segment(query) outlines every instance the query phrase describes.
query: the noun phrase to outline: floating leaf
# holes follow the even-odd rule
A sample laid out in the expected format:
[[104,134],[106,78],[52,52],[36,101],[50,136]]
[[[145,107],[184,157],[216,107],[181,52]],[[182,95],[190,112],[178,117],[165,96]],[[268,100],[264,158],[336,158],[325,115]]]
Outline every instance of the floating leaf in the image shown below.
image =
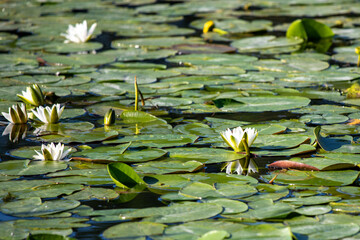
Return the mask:
[[302,39],[311,41],[318,40],[322,38],[328,38],[334,36],[334,34],[330,27],[324,24],[313,19],[303,18],[305,19],[299,19],[294,21],[289,27],[285,35],[289,38],[302,38]]
[[166,225],[158,223],[150,222],[127,222],[129,223],[124,223],[115,225],[107,229],[103,232],[104,237],[112,239],[113,238],[131,238],[144,236],[161,235],[165,229]]
[[126,214],[122,214],[119,216],[123,219],[140,218],[145,218],[144,221],[148,221],[151,220],[155,222],[164,223],[171,223],[192,221],[196,220],[205,219],[216,215],[223,211],[222,206],[212,203],[189,203],[185,204],[178,204],[167,207],[151,208],[147,208],[136,210],[130,213]]
[[281,161],[277,161],[268,165],[269,168],[274,168],[289,169],[293,169],[304,170],[311,171],[309,170],[319,171],[319,169],[310,165],[309,165],[302,163],[285,160],[279,160]]
[[22,217],[29,217],[36,216],[47,215],[72,209],[80,205],[80,202],[72,200],[55,200],[42,202],[39,197],[32,197],[34,198],[29,198],[12,202],[6,203],[0,206],[1,211],[6,214]]
[[144,182],[131,167],[126,164],[118,162],[114,163],[112,163],[108,164],[108,171],[111,178],[115,183],[118,187],[125,188],[132,188],[138,185],[144,184]]

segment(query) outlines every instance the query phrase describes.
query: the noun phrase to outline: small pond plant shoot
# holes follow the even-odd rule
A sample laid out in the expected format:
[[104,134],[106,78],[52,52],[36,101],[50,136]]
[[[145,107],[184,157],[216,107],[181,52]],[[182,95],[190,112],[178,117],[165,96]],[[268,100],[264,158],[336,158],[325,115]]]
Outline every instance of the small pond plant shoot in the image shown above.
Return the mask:
[[355,0],[137,0],[27,0],[23,1],[0,1],[0,239],[9,240],[112,240],[171,240],[274,239],[278,240],[333,239],[360,239],[360,2]]

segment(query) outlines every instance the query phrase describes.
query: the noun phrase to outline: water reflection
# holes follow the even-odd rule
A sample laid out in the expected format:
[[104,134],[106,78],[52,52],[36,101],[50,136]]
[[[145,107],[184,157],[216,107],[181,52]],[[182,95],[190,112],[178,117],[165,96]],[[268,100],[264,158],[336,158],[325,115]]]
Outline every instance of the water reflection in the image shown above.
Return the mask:
[[47,124],[37,125],[35,130],[34,130],[33,134],[37,136],[41,135],[52,134],[58,134],[63,135],[64,133],[64,126],[58,123],[54,124]]
[[2,134],[2,136],[7,135],[9,135],[9,140],[12,142],[19,142],[20,139],[24,139],[26,136],[28,128],[28,125],[26,124],[15,124],[12,123],[8,124]]
[[258,173],[258,167],[254,160],[251,158],[247,157],[239,160],[233,161],[226,163],[226,164],[223,169],[226,168],[226,173],[229,174],[237,173],[239,175],[245,175],[245,176],[253,174]]

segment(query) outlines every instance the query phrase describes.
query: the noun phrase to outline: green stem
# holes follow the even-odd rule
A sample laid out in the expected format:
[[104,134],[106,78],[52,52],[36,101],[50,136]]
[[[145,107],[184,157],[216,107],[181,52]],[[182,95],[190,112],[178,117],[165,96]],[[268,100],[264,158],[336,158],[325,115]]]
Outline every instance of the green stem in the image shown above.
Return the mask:
[[248,146],[247,142],[245,138],[242,139],[242,140],[245,151],[247,156],[250,156],[250,150]]
[[136,75],[135,78],[134,82],[135,92],[135,111],[138,111],[138,102],[139,92],[137,82]]

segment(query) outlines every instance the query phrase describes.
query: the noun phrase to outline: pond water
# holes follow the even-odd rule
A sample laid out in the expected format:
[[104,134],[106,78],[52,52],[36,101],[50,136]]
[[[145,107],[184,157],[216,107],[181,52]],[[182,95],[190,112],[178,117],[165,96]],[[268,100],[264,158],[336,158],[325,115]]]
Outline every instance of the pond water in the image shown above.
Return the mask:
[[[4,239],[157,239],[293,239],[360,239],[359,136],[360,112],[358,55],[355,50],[360,44],[360,3],[356,0],[213,0],[209,1],[183,0],[31,0],[27,1],[2,1],[0,15],[0,112],[8,113],[11,106],[22,103],[18,95],[28,90],[39,95],[38,85],[45,96],[26,106],[29,118],[26,124],[9,124],[4,116],[0,116],[0,236]],[[315,19],[321,28],[330,27],[333,34],[330,38],[310,39],[287,37],[287,30],[295,19]],[[239,127],[257,129],[258,135],[250,147],[251,155],[246,155],[244,146],[237,154],[222,139],[220,132]],[[50,143],[63,143],[72,161],[38,161],[34,155]],[[94,31],[85,43],[65,42],[65,33],[85,20]],[[50,106],[54,104],[65,107],[59,120],[56,116],[43,121],[54,122],[43,124],[35,115],[35,105]],[[111,107],[117,117],[111,125],[104,125],[104,117]],[[311,20],[302,20],[305,29]]]

